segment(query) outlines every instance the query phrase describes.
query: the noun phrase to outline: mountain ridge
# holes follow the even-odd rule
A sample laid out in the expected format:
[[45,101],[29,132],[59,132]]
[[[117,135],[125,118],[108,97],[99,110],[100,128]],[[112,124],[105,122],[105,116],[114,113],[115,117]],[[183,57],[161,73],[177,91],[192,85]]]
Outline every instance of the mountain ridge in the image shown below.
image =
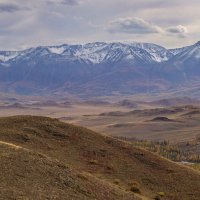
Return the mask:
[[193,45],[176,49],[167,49],[158,45],[147,43],[111,43],[97,42],[83,45],[69,45],[65,44],[57,46],[48,46],[32,48],[22,51],[0,51],[0,91],[5,92],[15,92],[21,94],[61,93],[72,93],[77,95],[82,94],[90,96],[95,95],[99,96],[117,93],[122,94],[133,94],[151,92],[166,92],[173,88],[179,88],[180,86],[191,85],[195,81],[199,84],[200,71],[199,67],[200,63],[200,49],[199,42]]
[[[110,47],[112,48],[113,46],[124,47],[124,46],[129,47],[147,50],[148,51],[150,47],[152,51],[152,53],[155,53],[156,52],[156,48],[160,51],[169,51],[169,54],[172,49],[171,50],[156,44],[150,43],[129,42],[109,42],[111,43],[105,42],[93,42],[95,43],[78,44],[71,44],[73,45],[65,44],[58,45],[42,46],[34,47],[23,50],[17,51],[0,51],[0,56],[1,54],[0,60],[5,62],[12,59],[17,57],[35,50],[44,49],[48,51],[48,53],[56,54],[61,55],[61,54],[65,55],[66,51],[67,50],[75,48],[76,49],[77,48],[91,50],[91,52],[93,52],[96,46],[96,50],[101,50],[101,47]],[[5,57],[7,56],[7,59],[3,59],[3,54],[6,54]],[[163,60],[156,60],[155,58],[155,61],[162,62]],[[15,54],[15,56],[10,56],[13,54]],[[164,61],[165,61],[166,58],[164,58]],[[86,54],[86,52],[83,53]]]

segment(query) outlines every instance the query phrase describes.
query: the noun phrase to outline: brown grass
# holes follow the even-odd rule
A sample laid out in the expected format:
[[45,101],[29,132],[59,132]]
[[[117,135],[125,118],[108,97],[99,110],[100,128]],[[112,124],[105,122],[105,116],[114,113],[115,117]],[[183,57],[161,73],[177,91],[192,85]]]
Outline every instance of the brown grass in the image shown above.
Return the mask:
[[[16,149],[12,148],[8,145],[0,144],[1,151],[0,192],[0,196],[4,199],[20,198],[37,199],[96,199],[100,200],[104,199],[109,200],[111,199],[128,200],[147,197],[153,198],[161,191],[165,193],[163,199],[168,200],[175,199],[177,196],[183,200],[199,200],[200,192],[200,175],[196,172],[185,167],[176,164],[147,151],[133,147],[127,143],[108,137],[103,136],[87,129],[60,122],[56,119],[52,119],[44,117],[22,116],[15,116],[17,117],[0,118],[0,141],[18,146],[23,148]],[[140,191],[143,197],[141,197],[130,191],[130,183],[137,182]],[[117,185],[114,180],[119,180]],[[95,160],[95,164],[90,162]]]

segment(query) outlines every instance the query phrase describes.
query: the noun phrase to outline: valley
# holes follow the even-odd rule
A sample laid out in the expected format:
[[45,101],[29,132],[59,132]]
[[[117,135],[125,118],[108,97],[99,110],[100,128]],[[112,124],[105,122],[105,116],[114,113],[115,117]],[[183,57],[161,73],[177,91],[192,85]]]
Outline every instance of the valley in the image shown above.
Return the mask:
[[194,0],[178,0],[174,1],[152,0],[41,0],[30,1],[20,0],[0,0],[0,200],[200,200],[200,31],[199,23],[200,15],[200,1]]
[[0,150],[1,155],[0,190],[0,200],[16,198],[27,199],[63,199],[132,200],[181,200],[195,200],[199,200],[200,178],[199,174],[200,164],[200,89],[200,71],[198,67],[200,63],[200,43],[176,49],[167,49],[158,45],[147,43],[128,43],[116,42],[111,43],[97,42],[81,45],[42,46],[19,51],[0,51]]
[[78,99],[64,99],[47,101],[45,98],[27,97],[13,99],[8,97],[2,100],[0,107],[0,116],[5,117],[3,116],[24,115],[29,114],[37,116],[45,116],[58,119],[65,122],[68,122],[86,127],[103,134],[121,137],[134,138],[140,140],[150,140],[159,141],[168,140],[171,142],[184,142],[193,139],[199,135],[200,101],[193,99],[184,97],[180,98],[163,99],[159,100],[141,101],[137,96],[137,99],[124,99],[117,98],[119,101],[114,100],[115,98],[104,97],[103,99],[84,100]]
[[[67,98],[69,99],[64,99],[47,101],[40,97],[31,97],[23,98],[17,97],[14,99],[10,97],[2,98],[2,102],[0,106],[0,117],[21,115],[44,116],[54,118],[64,122],[69,123],[88,128],[104,135],[131,142],[135,145],[157,153],[156,149],[160,149],[164,148],[162,153],[158,152],[158,154],[178,162],[199,162],[200,147],[200,143],[199,139],[200,135],[200,100],[183,97],[179,98],[163,99],[157,100],[149,98],[150,101],[141,101],[138,95],[137,98],[129,97],[130,99],[116,98],[120,100],[115,102],[114,97],[106,97],[98,99],[86,100]],[[168,152],[169,149],[169,155],[174,152],[177,158],[168,157],[168,153],[163,155],[164,151]],[[159,147],[159,144],[164,142],[169,145]]]

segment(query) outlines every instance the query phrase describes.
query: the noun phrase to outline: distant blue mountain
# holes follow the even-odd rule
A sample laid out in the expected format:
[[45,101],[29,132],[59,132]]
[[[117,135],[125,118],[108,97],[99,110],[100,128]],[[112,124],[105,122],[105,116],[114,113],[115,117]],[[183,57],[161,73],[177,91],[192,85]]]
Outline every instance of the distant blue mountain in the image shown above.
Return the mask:
[[82,45],[69,45],[65,44],[58,46],[43,46],[29,49],[22,51],[0,51],[0,92],[15,92],[21,94],[70,93],[74,94],[97,95],[126,94],[134,94],[146,92],[164,92],[181,86],[186,87],[189,85],[200,83],[200,41],[193,45],[177,49],[168,49],[154,44],[144,43],[111,43],[98,42]]

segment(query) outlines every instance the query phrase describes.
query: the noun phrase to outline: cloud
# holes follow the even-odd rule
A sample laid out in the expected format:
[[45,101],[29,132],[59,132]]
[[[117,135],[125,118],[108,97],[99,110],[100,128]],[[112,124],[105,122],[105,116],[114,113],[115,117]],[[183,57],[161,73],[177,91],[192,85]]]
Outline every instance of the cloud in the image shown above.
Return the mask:
[[61,3],[61,4],[68,5],[79,5],[80,1],[79,3],[79,0],[62,0]]
[[126,18],[120,18],[115,20],[111,22],[110,22],[108,30],[113,33],[119,33],[136,34],[147,34],[158,33],[162,32],[162,29],[160,27],[150,23],[140,18],[135,17],[133,18],[130,17]]
[[186,27],[182,25],[177,25],[179,26],[172,27],[168,27],[166,30],[167,33],[176,34],[184,34],[188,33],[188,31],[187,27]]
[[46,2],[49,4],[55,4],[53,5],[58,4],[59,4],[71,6],[75,6],[80,4],[80,0],[50,0]]
[[16,0],[13,4],[13,2],[9,2],[9,0],[6,1],[8,2],[0,2],[0,13],[19,13],[24,11],[28,11],[32,10],[32,7],[27,6],[26,2],[20,3]]
[[16,12],[22,10],[18,5],[6,3],[0,3],[0,14],[2,12],[6,12],[11,13]]
[[[0,0],[0,37],[3,36],[0,40],[0,45],[2,49],[16,48],[21,47],[21,44],[28,46],[33,46],[51,44],[55,44],[59,41],[76,43],[83,43],[95,41],[127,41],[150,42],[159,44],[171,48],[178,46],[187,45],[194,43],[199,40],[200,36],[199,28],[200,26],[200,14],[199,10],[200,0],[178,0],[174,1],[152,0],[75,0]],[[31,21],[26,20],[31,18]],[[32,29],[35,32],[31,33]]]
[[167,27],[162,27],[158,25],[154,24],[144,20],[145,19],[134,17],[128,17],[126,18],[120,18],[110,22],[108,27],[108,31],[111,33],[121,33],[137,35],[140,34],[159,34],[164,36],[165,35],[181,37],[185,37],[188,32],[188,28],[182,25]]

